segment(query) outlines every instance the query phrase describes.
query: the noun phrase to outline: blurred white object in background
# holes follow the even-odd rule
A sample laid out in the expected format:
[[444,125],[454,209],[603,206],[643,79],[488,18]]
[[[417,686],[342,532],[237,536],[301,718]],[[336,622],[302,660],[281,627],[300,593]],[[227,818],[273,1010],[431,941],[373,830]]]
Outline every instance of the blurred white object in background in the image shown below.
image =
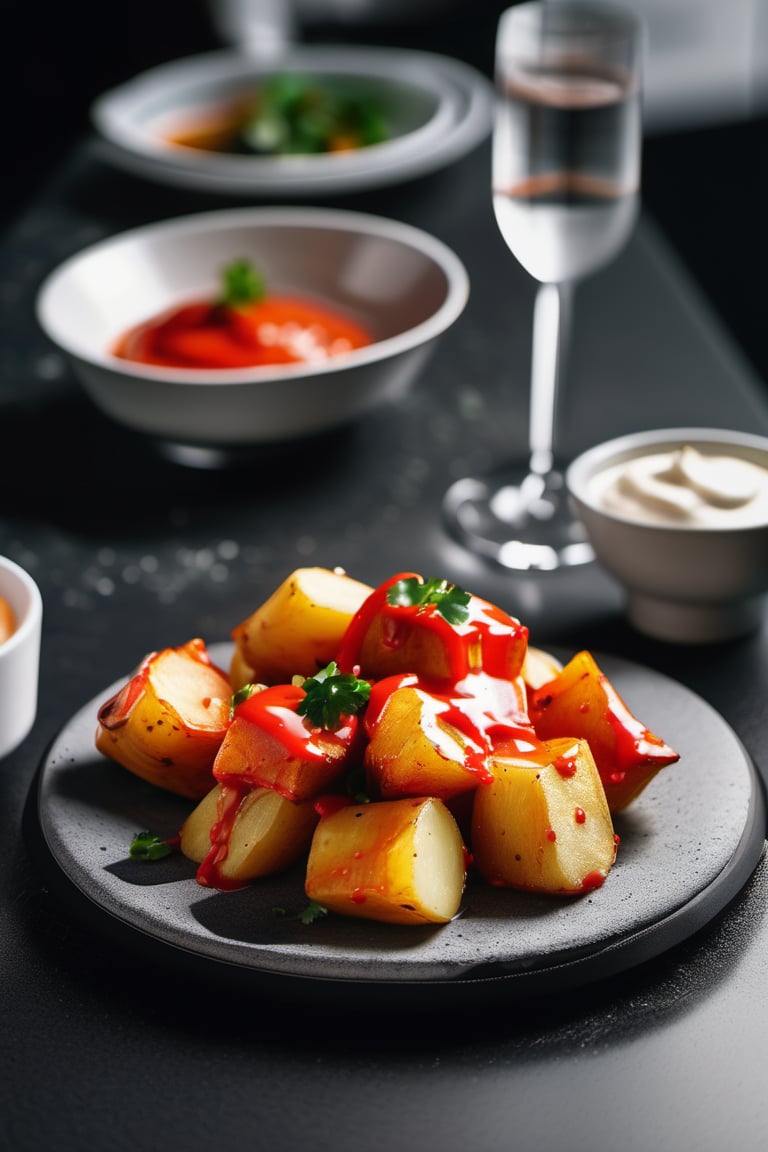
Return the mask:
[[297,39],[294,0],[209,0],[211,19],[216,32],[225,43],[239,46],[249,54],[267,58],[277,55]]
[[[645,21],[647,32],[647,57],[644,70],[645,98],[644,123],[647,131],[693,127],[747,118],[768,107],[768,0],[623,0]],[[363,43],[368,25],[402,28],[406,45],[408,27],[418,21],[448,22],[456,31],[457,56],[462,56],[462,27],[467,27],[466,42],[476,43],[478,21],[497,19],[505,7],[513,5],[513,0],[483,0],[480,14],[473,0],[208,0],[215,29],[227,44],[242,44],[250,51],[269,52],[288,40],[302,41],[305,28],[317,23],[357,30]]]
[[628,0],[630,6],[644,19],[647,30],[647,57],[645,71],[645,124],[648,131],[710,124],[749,117],[768,105],[768,0]]
[[445,15],[449,11],[461,7],[460,0],[291,0],[296,11],[303,19],[365,24],[372,21],[378,23],[388,23],[422,19],[433,14],[439,16]]
[[453,12],[460,13],[466,0],[208,0],[211,19],[217,33],[225,43],[243,47],[247,51],[263,55],[274,54],[291,42],[301,41],[303,25],[321,23],[363,30],[370,23],[390,24],[404,24],[430,16],[441,17]]

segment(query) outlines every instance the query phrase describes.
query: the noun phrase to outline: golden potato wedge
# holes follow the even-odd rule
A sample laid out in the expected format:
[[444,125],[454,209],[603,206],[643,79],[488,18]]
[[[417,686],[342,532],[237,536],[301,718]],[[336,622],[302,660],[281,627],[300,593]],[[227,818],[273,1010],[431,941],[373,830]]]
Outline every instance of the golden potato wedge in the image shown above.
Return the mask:
[[360,606],[371,592],[372,588],[347,576],[344,572],[317,567],[296,568],[257,610],[233,629],[232,638],[235,644],[235,653],[230,671],[236,688],[253,681],[271,684],[288,683],[294,675],[312,676],[334,659],[346,628]]
[[[345,670],[360,666],[362,676],[376,680],[403,673],[414,673],[425,679],[456,684],[472,673],[483,671],[500,679],[512,680],[519,676],[527,645],[528,629],[502,610],[477,596],[466,594],[466,618],[458,622],[445,613],[438,600],[443,591],[437,588],[435,598],[426,597],[424,603],[403,603],[411,594],[417,599],[419,590],[435,583],[462,593],[447,581],[427,582],[415,574],[403,573],[381,584],[362,606],[348,628],[338,655],[338,662]],[[410,586],[395,604],[389,601],[403,586]]]
[[456,822],[441,800],[425,797],[344,807],[330,815],[322,817],[315,830],[307,864],[305,890],[309,898],[342,915],[400,924],[446,923],[459,911],[466,878],[466,850]]
[[307,853],[319,817],[311,803],[292,803],[272,790],[243,788],[216,784],[199,803],[183,824],[180,833],[180,850],[187,858],[199,864],[198,881],[205,886],[227,889],[286,869]]
[[181,646],[149,654],[125,686],[100,707],[95,742],[97,749],[103,754],[154,785],[187,798],[198,799],[207,793],[214,782],[212,773],[213,763],[230,723],[231,686],[227,675],[211,663],[203,640],[196,638]]
[[660,769],[679,760],[679,754],[636,719],[603,672],[590,652],[582,651],[574,656],[555,677],[528,693],[529,715],[537,733],[542,740],[580,737],[588,741],[601,777],[611,812],[615,813],[624,809],[638,796]]
[[554,740],[545,745],[546,762],[537,765],[530,758],[498,759],[493,762],[494,782],[475,791],[472,819],[471,847],[474,864],[480,876],[492,885],[553,894],[580,894],[601,886],[615,859],[616,839],[602,783],[586,740]]
[[489,748],[478,731],[477,739],[451,722],[451,710],[446,702],[417,687],[405,685],[396,689],[390,694],[380,715],[373,726],[364,755],[366,775],[374,795],[389,799],[428,795],[447,800],[490,779]]

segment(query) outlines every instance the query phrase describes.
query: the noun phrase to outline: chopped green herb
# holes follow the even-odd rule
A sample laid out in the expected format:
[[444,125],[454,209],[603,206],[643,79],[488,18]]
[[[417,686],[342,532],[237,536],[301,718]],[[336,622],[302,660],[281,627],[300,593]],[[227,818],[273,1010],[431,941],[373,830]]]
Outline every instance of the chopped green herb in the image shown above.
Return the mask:
[[324,905],[312,900],[304,910],[298,914],[298,918],[302,924],[309,925],[328,914],[328,910]]
[[234,261],[225,267],[222,272],[222,290],[217,302],[221,307],[237,308],[263,299],[266,294],[266,289],[264,277],[249,261],[242,259]]
[[357,804],[371,803],[371,797],[368,791],[368,783],[364,764],[361,762],[351,766],[345,776],[344,786],[347,794]]
[[333,731],[338,727],[342,717],[355,715],[368,703],[371,687],[369,682],[360,679],[350,673],[339,673],[337,664],[333,661],[313,677],[304,681],[303,685],[306,695],[298,705],[297,712],[300,716],[306,716],[313,725]]
[[389,135],[386,119],[378,102],[363,94],[346,92],[341,88],[335,92],[309,78],[287,73],[268,77],[260,88],[248,117],[240,130],[240,144],[246,151],[269,155],[290,154],[313,154],[358,148],[385,141]]
[[430,578],[422,582],[418,577],[408,577],[398,581],[390,587],[387,593],[387,603],[391,606],[415,607],[420,611],[433,607],[449,623],[453,625],[463,623],[468,617],[469,611],[467,606],[470,600],[470,594],[454,584],[444,579]]
[[157,860],[165,857],[172,853],[173,849],[168,842],[145,830],[135,836],[130,847],[130,856],[135,859],[152,860]]
[[239,688],[236,693],[232,696],[230,703],[230,719],[233,719],[235,708],[256,693],[263,690],[264,684],[248,683]]

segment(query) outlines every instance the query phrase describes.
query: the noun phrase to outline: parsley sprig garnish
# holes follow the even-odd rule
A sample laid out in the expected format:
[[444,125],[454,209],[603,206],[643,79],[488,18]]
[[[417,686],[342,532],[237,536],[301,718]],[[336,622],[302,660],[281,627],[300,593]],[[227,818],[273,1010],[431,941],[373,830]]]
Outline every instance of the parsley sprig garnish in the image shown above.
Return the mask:
[[306,908],[299,913],[298,918],[303,925],[310,925],[328,914],[328,908],[314,900],[310,900]]
[[148,831],[142,831],[135,836],[130,847],[130,857],[135,859],[150,860],[157,860],[170,855],[173,850],[171,844]]
[[381,104],[364,93],[336,92],[311,78],[284,73],[271,76],[261,85],[251,110],[239,132],[239,143],[246,152],[270,155],[313,154],[367,146],[385,141],[391,133]]
[[333,661],[314,676],[305,680],[302,686],[306,694],[297,707],[298,715],[305,716],[314,726],[334,731],[339,725],[343,716],[355,716],[369,701],[371,688],[370,683],[357,677],[351,673],[339,673],[337,664]]
[[430,578],[422,581],[417,577],[406,577],[395,582],[387,591],[387,603],[391,606],[415,607],[420,611],[433,607],[449,624],[456,625],[465,622],[469,615],[470,594],[455,584],[444,579]]
[[266,294],[266,287],[264,277],[250,262],[244,259],[240,259],[232,262],[222,270],[222,290],[217,300],[218,304],[223,307],[238,308],[263,299]]

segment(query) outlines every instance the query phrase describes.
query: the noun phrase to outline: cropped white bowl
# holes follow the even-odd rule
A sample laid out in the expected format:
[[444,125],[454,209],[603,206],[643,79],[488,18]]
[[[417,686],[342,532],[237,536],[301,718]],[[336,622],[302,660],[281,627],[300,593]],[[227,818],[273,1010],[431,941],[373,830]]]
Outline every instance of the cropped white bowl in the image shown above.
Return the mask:
[[689,523],[666,524],[636,521],[605,508],[595,493],[595,478],[609,467],[657,451],[663,452],[687,445],[708,453],[739,457],[768,469],[768,438],[737,432],[693,427],[656,430],[627,435],[589,449],[572,462],[566,472],[566,482],[574,512],[583,523],[599,563],[620,582],[626,592],[628,618],[636,629],[652,637],[676,643],[709,643],[729,639],[755,630],[764,622],[768,589],[768,518],[747,526],[738,525],[704,527]]
[[24,569],[8,558],[0,556],[0,596],[10,605],[17,626],[6,641],[0,644],[0,759],[11,753],[27,736],[35,720],[37,708],[39,665],[42,619],[42,598],[36,583]]
[[[37,297],[37,318],[44,332],[69,358],[89,398],[111,419],[155,438],[176,458],[201,463],[196,457],[305,437],[341,425],[406,392],[437,341],[462,313],[469,294],[469,280],[463,264],[445,244],[421,230],[393,220],[355,212],[295,207],[238,209],[196,214],[131,230],[97,243],[65,261],[43,282]],[[218,291],[222,267],[237,259],[251,260],[264,274],[270,292],[294,294],[327,303],[362,323],[375,337],[371,345],[312,364],[293,364],[233,369],[177,369],[146,366],[117,358],[110,350],[119,336],[132,326],[184,300],[213,297]]]

